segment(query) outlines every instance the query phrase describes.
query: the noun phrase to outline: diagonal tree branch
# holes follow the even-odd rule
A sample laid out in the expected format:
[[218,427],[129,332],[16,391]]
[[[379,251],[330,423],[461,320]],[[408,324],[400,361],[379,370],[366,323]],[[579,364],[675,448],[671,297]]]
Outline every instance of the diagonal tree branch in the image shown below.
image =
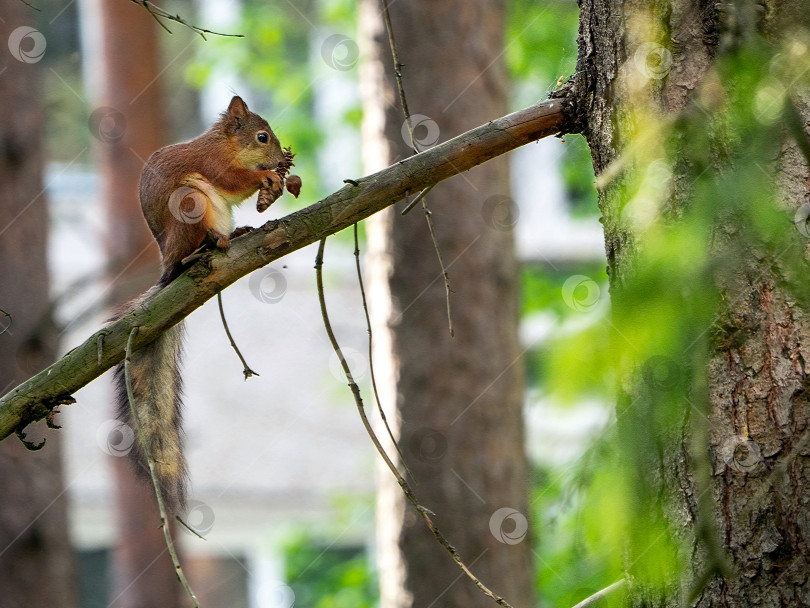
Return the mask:
[[255,231],[233,240],[227,252],[212,251],[204,254],[194,266],[131,313],[94,334],[58,361],[0,398],[0,441],[13,432],[20,433],[30,422],[51,417],[53,407],[74,401],[70,395],[124,359],[128,336],[134,326],[140,327],[132,347],[136,350],[149,343],[226,287],[245,275],[271,262],[345,228],[423,189],[535,140],[567,131],[573,108],[565,97],[540,103],[483,125],[371,175],[355,180],[346,180],[348,185],[313,205],[278,220],[272,220]]

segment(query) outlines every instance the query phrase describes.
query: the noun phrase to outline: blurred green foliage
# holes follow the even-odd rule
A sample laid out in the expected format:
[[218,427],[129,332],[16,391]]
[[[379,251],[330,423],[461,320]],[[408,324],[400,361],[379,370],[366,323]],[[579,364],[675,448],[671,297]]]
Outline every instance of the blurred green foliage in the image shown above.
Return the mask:
[[[595,261],[571,265],[550,267],[533,264],[523,264],[521,271],[522,308],[521,312],[523,316],[539,313],[553,314],[559,324],[581,316],[580,312],[570,306],[562,295],[565,284],[571,276],[578,275],[591,279],[598,284],[606,288],[607,277],[604,262]],[[585,295],[575,291],[571,294],[574,299],[581,299],[576,296]]]
[[[535,316],[542,318],[552,325],[550,339],[533,346],[526,353],[524,358],[527,385],[543,390],[556,374],[563,373],[570,375],[568,370],[577,369],[577,387],[568,392],[568,402],[577,401],[583,396],[583,383],[587,377],[587,369],[578,369],[577,359],[585,346],[593,339],[592,332],[598,332],[601,325],[595,323],[604,313],[607,296],[607,277],[604,263],[594,262],[554,267],[526,264],[521,266],[521,316],[525,319]],[[560,342],[567,343],[571,340],[569,351],[570,357],[560,366],[561,357],[558,349],[553,358],[548,356],[550,348],[559,349]],[[603,388],[604,376],[591,378],[595,395],[606,398]],[[573,288],[570,283],[571,277],[582,277]],[[590,327],[590,331],[584,330],[583,323]],[[596,298],[593,303],[587,298]]]
[[[593,500],[593,493],[589,491],[588,463],[599,455],[597,449],[593,449],[575,464],[562,468],[536,467],[529,501],[530,509],[529,516],[536,542],[536,580],[541,606],[570,607],[622,577],[622,570],[617,565],[604,538],[613,524],[606,518],[601,521],[584,517],[586,500]],[[605,606],[618,606],[617,598],[613,597]],[[614,505],[599,505],[603,508],[613,509]]]
[[566,201],[571,211],[573,217],[579,218],[586,217],[591,217],[598,214],[597,199],[590,153],[586,140],[582,135],[565,135],[565,144],[560,165],[560,171],[566,194]]
[[314,116],[314,84],[317,78],[310,60],[310,35],[314,25],[311,20],[319,15],[315,2],[311,0],[294,4],[246,2],[242,8],[240,21],[230,28],[243,34],[244,38],[209,37],[207,44],[197,46],[195,60],[189,64],[186,73],[188,83],[197,88],[201,87],[220,70],[237,73],[253,89],[259,93],[260,101],[255,110],[266,118],[284,146],[289,146],[299,159],[293,172],[302,177],[307,198],[320,197],[319,175],[314,162],[302,162],[302,159],[314,159],[323,136]]
[[299,532],[290,538],[285,545],[285,578],[295,594],[295,605],[311,608],[374,608],[378,603],[378,585],[372,564],[364,547],[347,547],[321,544],[303,532]]
[[[571,466],[557,467],[537,464],[531,489],[529,519],[535,544],[537,587],[541,607],[569,607],[622,578],[621,552],[612,553],[615,543],[608,543],[604,537],[616,529],[610,519],[616,509],[611,496],[600,494],[597,486],[590,486],[601,459],[605,459],[611,445],[603,438]],[[607,278],[603,259],[588,263],[555,267],[548,265],[523,265],[521,273],[522,317],[542,317],[552,327],[550,337],[527,351],[525,358],[527,383],[544,395],[553,390],[555,399],[573,403],[596,395],[608,404],[613,398],[609,354],[595,366],[593,358],[599,352],[597,343],[609,340],[609,327],[606,323]],[[576,2],[564,0],[544,3],[516,0],[508,3],[506,62],[517,90],[529,89],[536,98],[519,100],[519,105],[537,101],[570,77],[575,71],[578,12]],[[560,165],[567,202],[574,217],[594,216],[599,213],[589,150],[583,137],[576,135],[566,136]],[[592,519],[588,506],[611,516]],[[618,593],[607,605],[618,605]]]
[[507,5],[508,13],[505,56],[507,67],[516,81],[528,81],[540,86],[547,93],[557,87],[557,83],[560,78],[564,82],[574,73],[577,55],[576,41],[578,22],[578,8],[575,0],[552,0],[540,3],[529,0],[510,0]]
[[[507,5],[507,28],[505,36],[505,61],[516,92],[512,106],[522,106],[542,100],[560,84],[565,82],[575,73],[577,53],[577,32],[579,11],[575,0],[555,0],[539,3],[528,0],[510,0]],[[596,203],[597,198],[589,150],[585,139],[579,135],[567,135],[560,165],[562,178],[566,193],[566,201],[575,217],[593,216],[599,212]],[[531,92],[532,98],[527,98],[525,91]]]

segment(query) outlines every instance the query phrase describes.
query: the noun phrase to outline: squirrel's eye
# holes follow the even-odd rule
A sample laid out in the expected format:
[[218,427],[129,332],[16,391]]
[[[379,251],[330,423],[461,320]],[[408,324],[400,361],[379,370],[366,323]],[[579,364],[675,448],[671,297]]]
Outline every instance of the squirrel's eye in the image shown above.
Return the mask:
[[259,142],[263,144],[264,144],[268,143],[269,139],[268,134],[264,132],[259,132],[256,137]]

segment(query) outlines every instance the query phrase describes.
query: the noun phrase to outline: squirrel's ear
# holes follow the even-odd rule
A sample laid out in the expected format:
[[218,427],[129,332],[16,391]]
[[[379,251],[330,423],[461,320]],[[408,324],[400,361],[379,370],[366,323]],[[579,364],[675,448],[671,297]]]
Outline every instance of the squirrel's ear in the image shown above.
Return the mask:
[[228,108],[227,113],[228,115],[238,117],[243,117],[247,116],[250,112],[245,102],[238,96],[234,96],[231,101]]

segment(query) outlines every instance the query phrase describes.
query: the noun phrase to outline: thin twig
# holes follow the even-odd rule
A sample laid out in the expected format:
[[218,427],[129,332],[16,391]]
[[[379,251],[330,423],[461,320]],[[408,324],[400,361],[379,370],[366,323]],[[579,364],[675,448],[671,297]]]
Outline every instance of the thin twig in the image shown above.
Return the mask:
[[[131,0],[134,2],[142,5],[163,30],[170,34],[174,33],[159,19],[159,15],[156,14],[148,2],[140,2],[137,0]],[[201,34],[204,40],[205,36]]]
[[[392,22],[390,18],[388,0],[381,0],[386,28],[394,65],[394,73],[404,117],[408,129],[412,150],[414,154],[420,153],[416,145],[404,88],[401,71],[402,65],[399,60],[394,38]],[[430,212],[427,207],[425,196],[433,186],[425,189],[402,211],[402,216],[409,212],[417,202],[421,200],[432,241],[444,280],[446,295],[446,304],[450,337],[454,336],[450,298],[451,290],[448,273],[444,265],[436,237]]]
[[430,234],[441,270],[444,281],[446,296],[446,304],[449,333],[451,337],[454,337],[454,332],[452,320],[451,301],[451,287],[448,273],[443,261],[436,237],[430,211],[427,207],[426,202],[423,197],[422,204]]
[[167,547],[178,578],[192,602],[194,608],[199,608],[199,604],[195,595],[190,587],[179,562],[170,533],[166,511],[155,469],[155,463],[153,459],[140,422],[132,389],[129,369],[131,362],[132,348],[135,336],[138,332],[139,326],[134,326],[129,334],[124,362],[125,385],[131,413],[137,437],[147,461],[150,475],[154,488],[160,515],[161,523]]
[[401,211],[401,215],[404,216],[413,209],[413,207],[425,197],[425,195],[431,191],[435,185],[435,184],[424,189]]
[[32,9],[39,12],[41,10],[26,0],[20,0],[23,4]]
[[495,601],[498,605],[508,608],[513,607],[501,597],[496,595],[479,580],[469,569],[463,561],[455,548],[447,540],[430,518],[431,511],[419,503],[409,485],[386,453],[371,425],[365,412],[359,388],[353,378],[351,371],[334,334],[328,315],[325,300],[322,272],[323,260],[326,239],[324,237],[320,242],[315,264],[317,288],[320,307],[324,325],[329,339],[342,367],[345,374],[363,424],[376,449],[394,476],[404,495],[420,515],[435,538],[442,545],[465,575],[478,587],[481,592]]
[[354,253],[356,264],[356,268],[359,286],[367,326],[368,338],[368,350],[369,370],[372,388],[377,408],[388,435],[400,458],[400,461],[410,478],[416,480],[406,463],[403,455],[389,425],[379,397],[376,381],[376,376],[373,363],[373,335],[369,311],[364,287],[364,283],[361,270],[358,231],[358,224],[354,224]]
[[253,376],[259,376],[259,374],[251,369],[244,358],[234,340],[228,326],[225,315],[223,305],[221,292],[217,292],[217,296],[219,309],[223,326],[232,347],[243,365],[243,373],[246,380]]
[[163,19],[173,21],[186,27],[199,35],[205,40],[207,40],[204,34],[208,34],[226,37],[245,37],[241,34],[228,34],[205,29],[189,23],[182,18],[178,13],[174,15],[154,4],[148,0],[130,0],[134,3],[143,7],[155,20],[164,30],[171,34],[171,30],[160,20]]
[[383,15],[386,27],[391,52],[394,65],[394,73],[398,89],[400,100],[410,137],[412,150],[414,154],[418,153],[414,140],[412,126],[410,123],[410,114],[407,103],[402,78],[401,69],[402,65],[399,61],[398,55],[394,38],[392,23],[390,17],[388,4],[387,0],[381,0],[383,11]]
[[175,518],[184,528],[201,540],[206,541],[207,539],[201,535],[192,527],[177,515],[176,514]]
[[573,608],[588,608],[593,606],[604,598],[626,585],[626,579],[622,579],[618,581],[592,595],[575,605]]

